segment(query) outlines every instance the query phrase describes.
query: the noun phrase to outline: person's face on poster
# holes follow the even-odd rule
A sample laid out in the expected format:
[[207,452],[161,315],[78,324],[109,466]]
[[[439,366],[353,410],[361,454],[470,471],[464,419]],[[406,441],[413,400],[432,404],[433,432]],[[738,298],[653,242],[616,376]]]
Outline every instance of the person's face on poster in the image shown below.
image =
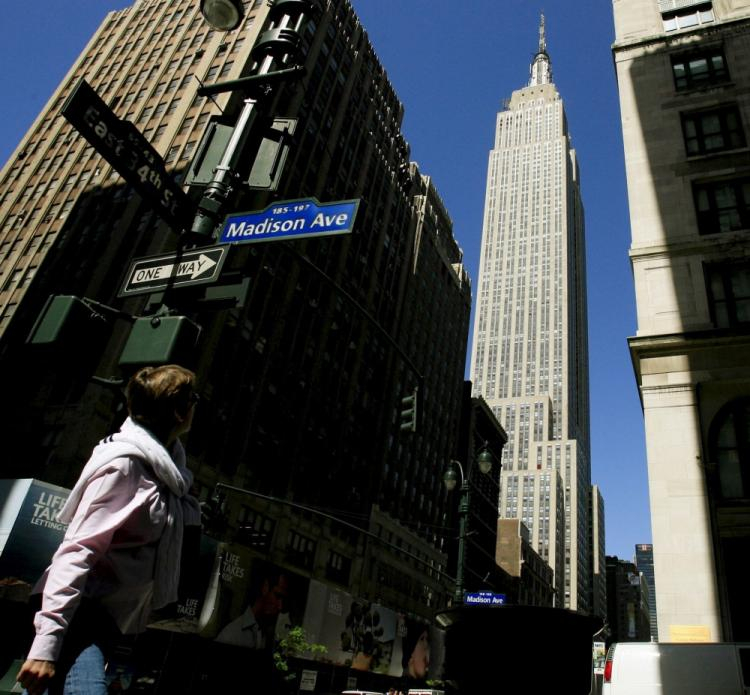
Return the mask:
[[260,622],[267,621],[275,618],[284,610],[289,593],[289,583],[286,576],[280,575],[275,583],[272,584],[268,579],[264,582],[261,593],[258,597],[253,607],[253,612],[256,618]]
[[425,679],[428,673],[430,660],[430,649],[429,634],[427,630],[423,630],[418,639],[408,663],[408,674],[412,677],[419,679]]

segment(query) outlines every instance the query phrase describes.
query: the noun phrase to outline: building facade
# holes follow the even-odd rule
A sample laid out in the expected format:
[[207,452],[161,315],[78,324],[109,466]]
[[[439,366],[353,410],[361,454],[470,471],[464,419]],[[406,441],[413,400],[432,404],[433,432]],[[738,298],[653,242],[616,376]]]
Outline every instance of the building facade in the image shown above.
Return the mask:
[[510,582],[511,602],[520,605],[553,607],[555,603],[554,573],[547,563],[531,547],[528,529],[520,519],[497,519],[497,536],[496,559],[498,565],[514,579]]
[[606,565],[608,636],[610,642],[650,641],[648,584],[632,562],[621,560],[615,556],[606,556]]
[[[454,458],[461,466],[468,479],[469,493],[465,538],[463,583],[466,592],[491,591],[503,593],[508,590],[510,576],[496,563],[497,527],[498,514],[497,509],[503,447],[507,441],[507,435],[486,402],[480,397],[472,397],[472,382],[466,381],[464,385],[461,422],[457,449]],[[449,521],[458,534],[458,518],[460,514],[460,491],[458,486],[451,494]],[[478,464],[479,457],[490,455],[491,467],[487,474],[482,473]],[[451,568],[456,568],[457,548],[455,544],[450,550],[449,562]]]
[[591,486],[590,531],[589,535],[591,546],[590,555],[592,563],[592,573],[591,596],[589,603],[591,614],[605,618],[607,613],[606,592],[606,565],[604,500],[598,485]]
[[630,252],[637,304],[637,332],[629,341],[645,419],[659,640],[746,640],[750,634],[750,609],[741,562],[750,549],[750,477],[750,428],[750,366],[748,362],[750,307],[750,161],[747,147],[750,118],[750,3],[745,0],[613,0],[616,38],[613,48],[620,98],[632,237]]
[[[1,423],[9,442],[4,477],[32,477],[70,487],[94,444],[125,417],[119,380],[129,372],[117,365],[134,316],[153,316],[160,306],[178,312],[201,326],[199,341],[186,360],[198,373],[203,398],[186,445],[202,499],[206,500],[219,481],[276,499],[270,503],[247,494],[226,495],[224,510],[234,540],[253,539],[252,552],[362,595],[386,598],[391,609],[427,619],[446,602],[453,589],[445,564],[448,499],[441,473],[457,447],[471,292],[449,217],[428,177],[409,164],[409,148],[400,131],[403,108],[348,0],[317,0],[302,32],[307,76],[279,87],[260,105],[263,114],[297,119],[295,134],[277,192],[242,189],[234,204],[236,210],[261,210],[273,202],[314,197],[321,201],[360,200],[352,235],[311,240],[242,245],[230,249],[220,285],[122,298],[119,291],[131,259],[177,249],[179,237],[59,113],[79,79],[85,78],[118,116],[135,124],[164,159],[169,174],[181,182],[212,119],[233,125],[245,95],[230,91],[211,98],[196,93],[200,84],[239,78],[254,70],[251,50],[267,19],[269,2],[248,2],[242,26],[230,34],[210,30],[193,0],[137,0],[131,7],[108,15],[0,173],[0,365],[15,412]],[[50,294],[85,297],[104,309],[69,342],[42,354],[24,343]],[[280,499],[320,510],[381,537],[399,566],[389,569],[387,553],[372,551],[373,562],[361,560],[362,542],[349,528],[284,505]],[[421,417],[418,432],[402,432],[399,426],[400,400],[419,384]]]
[[653,544],[636,544],[635,549],[635,564],[638,572],[642,574],[648,586],[650,599],[649,604],[649,613],[650,633],[652,641],[658,641],[658,622],[656,604],[656,595],[654,574],[653,551]]
[[542,19],[539,47],[531,66],[529,85],[514,92],[505,109],[497,115],[494,145],[489,160],[470,375],[476,392],[486,400],[508,433],[509,440],[504,453],[500,513],[503,518],[520,518],[530,531],[532,547],[554,568],[559,606],[587,611],[590,593],[589,518],[590,466],[586,286],[583,212],[576,155],[572,147],[562,100],[553,82]]

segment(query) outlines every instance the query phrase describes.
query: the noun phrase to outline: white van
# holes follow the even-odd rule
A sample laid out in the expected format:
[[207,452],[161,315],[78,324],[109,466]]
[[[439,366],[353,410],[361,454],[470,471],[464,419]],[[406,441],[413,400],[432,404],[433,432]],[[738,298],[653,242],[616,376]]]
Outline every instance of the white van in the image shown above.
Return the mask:
[[605,664],[602,695],[750,695],[750,643],[666,643],[624,642],[614,644],[609,648]]

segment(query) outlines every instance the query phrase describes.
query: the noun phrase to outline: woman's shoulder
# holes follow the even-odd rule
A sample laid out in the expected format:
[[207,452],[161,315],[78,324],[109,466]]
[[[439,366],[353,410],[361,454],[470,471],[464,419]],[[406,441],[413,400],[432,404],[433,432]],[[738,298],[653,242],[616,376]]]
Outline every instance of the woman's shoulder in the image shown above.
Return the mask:
[[131,454],[118,456],[101,465],[91,477],[91,481],[111,479],[114,484],[130,487],[134,490],[151,487],[158,488],[159,484],[151,469],[140,457]]

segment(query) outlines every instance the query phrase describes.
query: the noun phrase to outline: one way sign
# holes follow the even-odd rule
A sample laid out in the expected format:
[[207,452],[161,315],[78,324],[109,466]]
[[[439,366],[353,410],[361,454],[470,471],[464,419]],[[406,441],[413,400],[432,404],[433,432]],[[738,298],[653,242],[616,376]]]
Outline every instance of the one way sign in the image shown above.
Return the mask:
[[199,248],[181,252],[141,258],[133,260],[127,274],[122,288],[118,296],[123,297],[154,292],[170,287],[175,288],[215,282],[219,277],[228,246],[212,246]]

